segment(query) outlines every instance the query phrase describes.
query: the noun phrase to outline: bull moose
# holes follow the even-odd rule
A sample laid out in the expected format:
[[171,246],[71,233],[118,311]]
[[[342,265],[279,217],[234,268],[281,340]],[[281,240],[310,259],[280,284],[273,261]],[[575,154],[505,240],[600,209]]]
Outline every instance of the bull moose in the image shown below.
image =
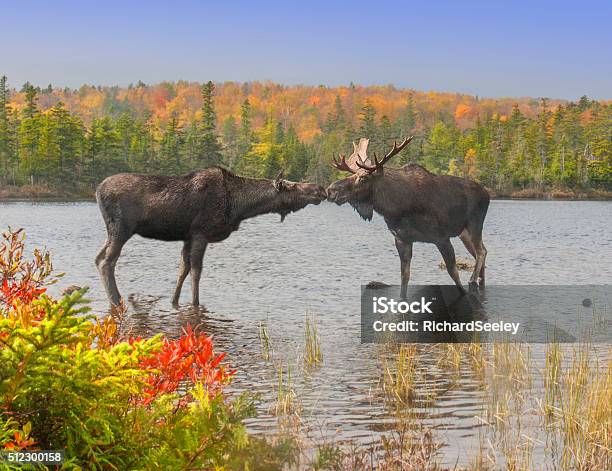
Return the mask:
[[337,169],[352,173],[350,177],[333,182],[327,189],[328,200],[341,205],[347,202],[353,206],[364,220],[371,220],[374,211],[381,214],[394,237],[401,264],[401,297],[406,297],[414,242],[434,243],[442,255],[449,274],[461,292],[465,293],[456,267],[455,254],[450,238],[458,236],[476,261],[469,285],[477,285],[478,281],[484,288],[486,249],[482,240],[482,230],[489,203],[489,194],[481,185],[473,181],[448,175],[436,175],[417,164],[409,164],[399,168],[388,168],[383,166],[411,142],[411,136],[398,145],[396,141],[392,149],[379,161],[375,153],[373,163],[366,155],[368,139],[361,139],[348,160],[342,154],[339,161],[334,157],[332,165]]
[[239,228],[240,221],[267,213],[279,213],[283,222],[286,215],[299,210],[310,204],[317,204],[326,199],[326,190],[317,184],[291,182],[282,178],[282,171],[275,180],[240,177],[225,169],[216,166],[181,176],[158,176],[134,174],[119,174],[107,178],[97,187],[96,198],[106,226],[108,238],[96,258],[96,264],[100,273],[110,302],[114,305],[119,304],[121,298],[115,279],[115,267],[123,246],[135,234],[148,238],[166,241],[184,241],[178,279],[172,300],[177,305],[184,280],[191,273],[193,305],[199,305],[199,286],[204,254],[208,244],[222,241]]

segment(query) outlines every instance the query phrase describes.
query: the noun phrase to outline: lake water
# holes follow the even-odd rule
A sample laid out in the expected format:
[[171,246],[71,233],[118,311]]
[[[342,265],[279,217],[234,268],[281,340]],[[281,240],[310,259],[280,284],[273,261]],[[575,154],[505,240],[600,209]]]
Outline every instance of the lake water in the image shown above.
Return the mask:
[[[394,424],[393,417],[375,392],[381,375],[380,346],[360,344],[360,286],[374,280],[394,284],[399,283],[399,262],[391,235],[378,215],[368,224],[349,207],[325,203],[290,215],[282,225],[279,216],[269,215],[246,221],[228,240],[208,247],[201,284],[201,299],[206,309],[189,308],[190,291],[189,280],[184,285],[181,308],[173,309],[169,301],[176,281],[181,244],[133,238],[125,247],[117,266],[117,279],[121,294],[129,300],[130,320],[135,331],[145,334],[162,332],[175,337],[186,323],[201,324],[204,330],[215,335],[218,346],[228,352],[228,358],[239,371],[232,389],[257,391],[262,397],[259,417],[248,422],[253,431],[274,430],[278,419],[268,411],[276,396],[277,368],[293,364],[294,388],[303,408],[300,414],[304,427],[314,435],[371,443]],[[488,250],[487,279],[488,285],[573,284],[612,284],[612,202],[534,201],[492,201],[484,228],[484,241]],[[72,284],[90,287],[89,297],[95,312],[106,313],[107,303],[93,260],[105,239],[105,228],[95,203],[58,203],[0,202],[0,227],[25,228],[29,247],[45,247],[51,251],[55,269],[66,274],[54,291]],[[436,390],[436,406],[426,405],[418,412],[425,425],[432,427],[443,444],[442,455],[448,465],[469,462],[468,452],[481,438],[483,392],[468,370],[452,375],[440,367],[436,354],[422,350],[420,368],[427,370],[419,385],[424,391]],[[411,284],[450,284],[450,277],[438,267],[441,258],[433,245],[415,243]],[[304,373],[299,366],[304,340],[305,316],[315,316],[321,338],[324,360],[321,367]],[[275,353],[272,361],[263,360],[259,336],[259,323],[266,323]],[[536,363],[543,358],[544,347],[535,345],[531,353]],[[459,257],[470,258],[458,239],[453,242]],[[469,272],[461,272],[462,279],[467,283]]]

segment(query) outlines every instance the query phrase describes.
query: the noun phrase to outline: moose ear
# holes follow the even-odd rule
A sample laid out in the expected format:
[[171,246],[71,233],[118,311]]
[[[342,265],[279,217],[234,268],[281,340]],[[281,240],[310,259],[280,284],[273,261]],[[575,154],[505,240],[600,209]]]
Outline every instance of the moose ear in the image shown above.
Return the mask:
[[281,170],[278,174],[273,183],[274,186],[277,192],[280,192],[282,188],[283,184],[283,170]]

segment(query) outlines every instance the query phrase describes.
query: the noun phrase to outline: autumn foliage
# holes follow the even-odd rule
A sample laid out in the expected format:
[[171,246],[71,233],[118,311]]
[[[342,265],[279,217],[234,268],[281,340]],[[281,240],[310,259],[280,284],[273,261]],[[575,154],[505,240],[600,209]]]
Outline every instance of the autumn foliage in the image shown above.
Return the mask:
[[215,352],[213,339],[188,325],[180,338],[172,340],[157,336],[147,339],[129,337],[113,314],[100,319],[89,314],[82,290],[55,300],[46,294],[47,285],[54,282],[49,253],[36,250],[31,260],[26,260],[23,231],[6,231],[0,240],[0,449],[64,449],[70,464],[87,469],[181,469],[187,464],[203,468],[216,467],[228,460],[228,452],[245,448],[248,442],[241,420],[252,412],[252,404],[245,396],[230,400],[222,392],[234,373],[223,364],[225,354]]
[[605,189],[612,185],[612,102],[584,97],[576,101],[542,98],[487,98],[455,93],[417,91],[390,86],[287,86],[270,82],[166,82],[150,85],[140,82],[126,88],[85,85],[77,89],[43,88],[27,83],[11,89],[6,76],[0,79],[0,135],[0,197],[25,195],[91,196],[97,184],[110,175],[122,172],[177,174],[220,164],[244,176],[274,177],[282,168],[289,179],[327,184],[340,175],[330,167],[331,156],[350,151],[352,142],[362,137],[370,138],[369,152],[384,153],[395,140],[414,134],[414,142],[394,159],[394,165],[417,162],[433,172],[474,178],[500,193],[523,188]]
[[[236,371],[227,372],[221,361],[225,358],[225,353],[214,355],[212,337],[196,333],[189,324],[185,330],[183,336],[177,340],[164,339],[161,349],[152,356],[144,358],[140,363],[140,367],[150,372],[147,381],[147,385],[143,390],[142,404],[148,405],[161,394],[175,393],[184,381],[189,380],[194,383],[200,383],[205,386],[209,394],[216,396]],[[185,400],[189,396],[185,396],[181,399]]]

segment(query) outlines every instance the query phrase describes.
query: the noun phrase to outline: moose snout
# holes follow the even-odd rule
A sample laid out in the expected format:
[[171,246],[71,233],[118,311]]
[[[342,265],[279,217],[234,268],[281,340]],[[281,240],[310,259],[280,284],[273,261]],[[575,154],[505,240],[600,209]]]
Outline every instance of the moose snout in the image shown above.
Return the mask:
[[327,194],[325,189],[321,186],[316,184],[308,183],[303,183],[302,186],[302,190],[312,202],[312,203],[317,204],[327,199]]
[[316,191],[316,196],[323,201],[327,199],[327,194],[326,189],[319,185]]
[[334,202],[336,199],[338,195],[338,191],[330,187],[328,187],[326,191],[328,200]]
[[333,183],[327,187],[326,191],[327,195],[327,199],[332,202],[334,202],[338,204],[341,204],[341,193],[340,189],[341,190],[338,186],[337,182]]

